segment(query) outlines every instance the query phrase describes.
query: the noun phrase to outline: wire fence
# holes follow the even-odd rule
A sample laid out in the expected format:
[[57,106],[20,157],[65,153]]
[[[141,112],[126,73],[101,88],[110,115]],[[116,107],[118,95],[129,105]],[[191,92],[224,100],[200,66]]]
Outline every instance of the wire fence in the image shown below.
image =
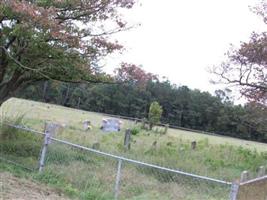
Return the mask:
[[[1,150],[0,157],[2,160],[9,161],[32,170],[39,170],[45,177],[70,186],[69,190],[74,193],[79,192],[82,199],[130,199],[134,200],[153,199],[157,199],[161,200],[168,199],[177,199],[190,200],[194,199],[203,200],[210,199],[219,200],[228,199],[235,200],[237,197],[238,187],[235,183],[199,175],[148,163],[119,156],[83,146],[64,140],[53,137],[50,129],[43,132],[33,130],[29,128],[18,125],[1,125],[5,126],[11,136],[4,138],[4,142],[1,142]],[[18,140],[17,130],[20,130],[19,137],[22,139]],[[20,152],[19,150],[23,149],[26,151]]]

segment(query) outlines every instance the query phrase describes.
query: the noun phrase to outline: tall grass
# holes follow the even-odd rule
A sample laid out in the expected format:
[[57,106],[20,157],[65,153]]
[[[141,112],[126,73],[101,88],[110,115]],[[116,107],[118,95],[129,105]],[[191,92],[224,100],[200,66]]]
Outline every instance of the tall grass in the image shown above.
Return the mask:
[[43,139],[42,135],[35,135],[26,131],[24,131],[13,127],[9,125],[21,125],[23,121],[24,115],[20,115],[13,118],[6,118],[2,119],[2,123],[0,125],[0,156],[4,159],[11,160],[23,165],[28,168],[33,169],[38,168],[38,162],[41,148]]

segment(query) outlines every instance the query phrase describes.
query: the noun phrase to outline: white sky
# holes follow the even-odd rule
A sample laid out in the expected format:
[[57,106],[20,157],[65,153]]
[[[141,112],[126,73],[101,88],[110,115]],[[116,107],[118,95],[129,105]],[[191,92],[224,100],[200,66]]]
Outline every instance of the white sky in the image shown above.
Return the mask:
[[130,31],[120,33],[115,36],[128,49],[121,55],[113,55],[106,63],[104,70],[111,73],[115,67],[118,67],[118,63],[123,61],[140,65],[147,71],[167,77],[173,83],[180,85],[186,85],[192,88],[197,88],[203,91],[208,91],[212,92],[217,86],[210,84],[211,74],[207,72],[207,68],[220,63],[224,60],[224,53],[229,49],[230,43],[237,45],[242,41],[247,41],[252,31],[263,31],[265,27],[260,17],[250,11],[249,6],[253,6],[260,1],[254,0],[154,0],[139,0],[142,5],[126,11],[125,14],[127,20],[133,23],[140,23],[141,26]]

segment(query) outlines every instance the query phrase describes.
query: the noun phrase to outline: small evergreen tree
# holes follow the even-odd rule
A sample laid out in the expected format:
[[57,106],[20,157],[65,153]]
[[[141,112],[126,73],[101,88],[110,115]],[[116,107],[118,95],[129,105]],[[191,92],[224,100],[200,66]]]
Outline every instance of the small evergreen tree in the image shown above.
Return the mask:
[[160,106],[158,102],[155,101],[151,103],[149,111],[149,127],[151,131],[153,127],[153,126],[159,122],[160,122],[160,119],[163,111],[161,106]]

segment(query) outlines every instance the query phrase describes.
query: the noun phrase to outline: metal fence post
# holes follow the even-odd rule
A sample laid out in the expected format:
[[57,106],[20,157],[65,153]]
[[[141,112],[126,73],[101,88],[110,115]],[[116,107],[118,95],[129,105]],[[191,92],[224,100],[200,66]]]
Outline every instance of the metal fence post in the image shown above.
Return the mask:
[[230,196],[230,200],[237,200],[237,196],[239,188],[239,184],[234,182],[233,182],[231,186]]
[[120,181],[121,173],[121,169],[122,161],[120,158],[118,161],[117,173],[116,176],[115,191],[115,200],[119,199],[118,198],[119,190]]
[[45,158],[47,149],[49,142],[50,138],[50,134],[49,132],[45,132],[44,142],[42,148],[40,159],[39,164],[39,172],[43,172],[42,171],[44,167]]
[[45,158],[48,145],[49,143],[50,145],[51,141],[50,137],[51,137],[55,136],[56,132],[60,126],[60,125],[55,123],[49,122],[45,122],[45,130],[44,128],[45,135],[44,142],[42,148],[39,164],[39,172],[41,172],[43,170],[44,166]]

